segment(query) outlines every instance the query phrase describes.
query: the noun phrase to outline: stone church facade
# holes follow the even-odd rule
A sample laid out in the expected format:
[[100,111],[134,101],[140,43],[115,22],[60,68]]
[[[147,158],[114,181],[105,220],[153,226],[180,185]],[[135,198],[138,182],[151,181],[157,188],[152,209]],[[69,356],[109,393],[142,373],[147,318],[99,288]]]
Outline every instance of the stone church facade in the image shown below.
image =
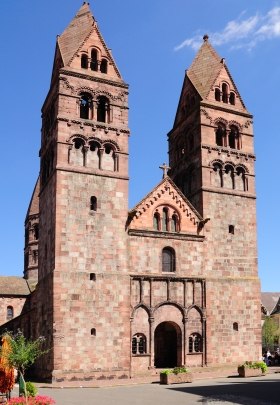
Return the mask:
[[206,36],[190,68],[186,72],[173,127],[168,134],[169,148],[169,167],[163,164],[163,180],[132,209],[128,210],[128,141],[130,134],[128,123],[128,86],[123,80],[111,53],[107,47],[86,1],[57,41],[50,88],[42,108],[41,169],[26,217],[24,277],[30,289],[29,296],[25,290],[26,310],[3,325],[1,329],[22,327],[28,336],[45,335],[47,347],[54,348],[36,364],[36,373],[42,378],[53,381],[113,378],[128,378],[139,373],[149,373],[155,368],[181,366],[204,366],[255,360],[260,357],[261,343],[260,286],[257,269],[256,206],[252,117],[246,108],[224,60],[219,57]]

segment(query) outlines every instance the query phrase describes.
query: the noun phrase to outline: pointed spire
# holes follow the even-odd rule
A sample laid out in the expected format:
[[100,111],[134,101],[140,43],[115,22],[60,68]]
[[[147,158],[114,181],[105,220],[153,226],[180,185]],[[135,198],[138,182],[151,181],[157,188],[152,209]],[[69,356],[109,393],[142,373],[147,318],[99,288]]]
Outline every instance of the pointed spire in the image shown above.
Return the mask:
[[202,98],[206,98],[223,65],[220,57],[209,42],[209,37],[207,34],[202,37],[204,41],[199,50],[190,68],[187,72],[189,78],[201,96]]
[[61,36],[58,37],[58,43],[64,64],[66,67],[73,56],[80,46],[90,33],[94,25],[95,20],[90,10],[88,2],[84,2],[82,6],[77,13],[70,23],[64,31]]

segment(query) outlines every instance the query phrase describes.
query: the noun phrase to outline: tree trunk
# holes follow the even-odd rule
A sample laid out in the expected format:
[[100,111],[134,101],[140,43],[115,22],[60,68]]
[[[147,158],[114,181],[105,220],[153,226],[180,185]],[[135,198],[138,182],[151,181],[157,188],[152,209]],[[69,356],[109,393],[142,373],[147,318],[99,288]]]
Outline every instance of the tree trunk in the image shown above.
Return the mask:
[[26,388],[26,383],[24,377],[24,371],[23,373],[20,369],[18,370],[22,379],[24,387],[24,391],[25,401],[27,405],[28,403]]

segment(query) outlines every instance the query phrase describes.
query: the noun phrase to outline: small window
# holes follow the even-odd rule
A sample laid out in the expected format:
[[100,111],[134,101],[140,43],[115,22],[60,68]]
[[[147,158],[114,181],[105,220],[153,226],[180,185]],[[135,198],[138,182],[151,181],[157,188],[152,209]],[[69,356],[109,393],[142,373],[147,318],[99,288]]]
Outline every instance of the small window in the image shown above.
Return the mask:
[[92,336],[96,336],[96,329],[94,328],[91,329],[91,334]]
[[91,117],[90,118],[92,103],[92,96],[86,93],[82,93],[81,95],[80,102],[80,118],[86,119],[90,119]]
[[231,105],[235,105],[235,94],[232,92],[231,91],[229,101]]
[[14,315],[13,311],[13,307],[12,306],[8,306],[7,309],[7,320],[8,320],[12,319]]
[[37,240],[39,239],[39,226],[40,225],[36,224],[34,226],[34,239]]
[[223,103],[228,103],[228,88],[227,84],[223,83],[222,86],[222,99]]
[[224,127],[220,124],[219,124],[217,129],[216,132],[216,144],[219,146],[226,146],[225,143],[225,134],[226,132]]
[[98,67],[97,58],[97,52],[94,48],[91,52],[91,61],[90,66],[91,70],[96,71],[97,71],[97,65]]
[[235,322],[233,324],[233,329],[234,331],[238,331],[238,324],[239,323]]
[[173,215],[171,219],[171,232],[176,232],[177,230],[177,219],[176,215]]
[[162,231],[167,231],[168,221],[168,211],[165,207],[162,212]]
[[90,200],[90,210],[95,211],[97,211],[97,198],[94,196],[92,196]]
[[173,249],[169,247],[162,249],[162,272],[175,272],[175,253]]
[[200,335],[201,334],[195,333],[189,337],[189,353],[195,353],[202,352],[202,339]]
[[103,59],[102,59],[101,63],[100,68],[101,73],[107,74],[107,60]]
[[81,68],[86,69],[88,68],[88,59],[87,55],[82,55],[81,60]]
[[221,100],[221,93],[219,89],[217,87],[215,90],[215,100],[220,102]]
[[155,213],[153,219],[153,228],[156,230],[160,230],[159,224],[160,220],[159,215],[158,213]]
[[229,225],[229,233],[233,235],[234,235],[234,225]]
[[101,122],[105,122],[104,123],[109,121],[108,110],[109,112],[109,101],[106,97],[102,96],[99,96],[97,102],[97,121]]
[[94,273],[90,273],[90,281],[96,281],[96,274]]
[[132,339],[132,354],[137,355],[145,354],[146,352],[146,338],[144,334],[143,334],[137,333],[139,334],[135,334]]

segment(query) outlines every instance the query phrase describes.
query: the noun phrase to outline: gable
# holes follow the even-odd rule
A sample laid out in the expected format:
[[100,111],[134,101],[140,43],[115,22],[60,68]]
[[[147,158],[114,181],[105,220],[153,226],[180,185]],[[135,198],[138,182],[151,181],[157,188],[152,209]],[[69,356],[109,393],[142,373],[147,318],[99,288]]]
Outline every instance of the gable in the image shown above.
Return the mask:
[[188,77],[186,71],[186,75],[183,84],[179,101],[175,118],[174,123],[174,127],[189,114],[191,113],[193,109],[198,103],[201,99],[201,97],[197,91]]
[[[167,231],[172,232],[178,232],[184,234],[191,234],[196,235],[200,234],[202,227],[199,225],[203,222],[203,218],[200,215],[172,181],[169,177],[166,177],[142,200],[130,211],[131,220],[129,225],[129,229],[137,229],[154,231],[154,216],[159,216],[159,220],[162,221],[163,215],[163,210],[165,209],[167,213],[169,224],[173,216],[178,219],[178,229],[172,231],[170,226]],[[165,229],[159,229],[165,232]]]
[[[222,102],[223,86],[224,84],[225,86],[226,84],[229,97],[233,92],[234,96],[234,105],[235,107],[243,110],[246,109],[245,105],[235,84],[231,76],[227,67],[224,63],[221,67],[221,68],[213,84],[213,85],[206,96],[206,99],[210,101],[216,101],[215,96],[215,92],[217,88],[220,91],[221,95],[221,100]],[[231,101],[229,99],[228,103],[232,105]]]

